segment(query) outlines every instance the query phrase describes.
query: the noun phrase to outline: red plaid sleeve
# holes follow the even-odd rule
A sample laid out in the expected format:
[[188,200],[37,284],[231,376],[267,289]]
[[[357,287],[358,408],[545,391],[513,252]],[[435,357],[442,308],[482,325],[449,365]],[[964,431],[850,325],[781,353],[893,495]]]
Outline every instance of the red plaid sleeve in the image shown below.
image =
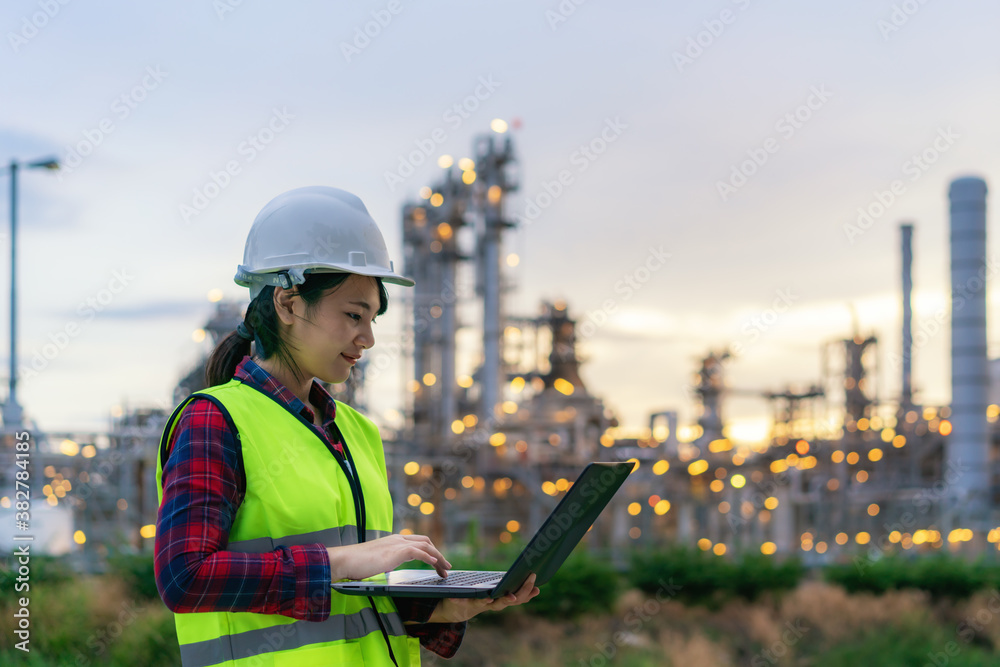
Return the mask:
[[411,598],[399,597],[393,599],[401,619],[405,622],[412,621],[417,623],[405,626],[408,635],[418,638],[423,647],[446,659],[454,656],[459,648],[464,637],[467,623],[465,622],[451,624],[437,623],[432,624],[427,622],[439,602],[436,598]]
[[460,648],[468,622],[458,623],[426,623],[406,625],[407,634],[418,639],[422,647],[443,658],[448,659],[453,657]]
[[208,399],[195,398],[184,410],[174,431],[168,458],[163,468],[163,497],[158,513],[154,560],[157,587],[166,606],[174,612],[243,611],[283,615],[302,620],[323,621],[330,615],[330,570],[326,549],[320,544],[280,548],[270,553],[241,553],[225,551],[230,529],[242,499],[245,488],[238,445],[220,410]]

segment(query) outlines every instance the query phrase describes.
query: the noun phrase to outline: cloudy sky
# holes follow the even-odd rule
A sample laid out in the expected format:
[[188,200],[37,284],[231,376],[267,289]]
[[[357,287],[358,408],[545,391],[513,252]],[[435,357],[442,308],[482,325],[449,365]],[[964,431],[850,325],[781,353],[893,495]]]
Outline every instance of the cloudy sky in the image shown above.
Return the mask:
[[[979,175],[991,185],[1000,169],[998,4],[992,2],[720,0],[693,3],[640,1],[372,2],[265,3],[260,0],[208,0],[156,3],[13,0],[0,7],[0,163],[56,155],[67,165],[61,172],[22,171],[19,232],[20,330],[21,404],[43,430],[102,429],[115,405],[168,405],[174,384],[203,349],[190,336],[211,314],[210,289],[245,300],[232,279],[250,223],[269,198],[294,187],[323,183],[353,191],[364,199],[400,262],[400,208],[440,174],[437,155],[470,155],[473,138],[499,117],[513,123],[522,186],[510,206],[526,222],[508,236],[506,251],[520,255],[506,307],[513,314],[535,315],[541,300],[565,299],[574,317],[595,323],[582,346],[585,381],[631,427],[641,427],[650,411],[673,407],[694,418],[684,390],[701,354],[739,343],[743,352],[728,365],[731,386],[772,391],[819,381],[823,346],[852,332],[852,307],[863,333],[879,335],[881,396],[890,401],[900,388],[889,357],[899,351],[899,222],[916,224],[914,278],[917,325],[947,308],[947,186],[956,176]],[[948,332],[930,334],[915,356],[915,383],[926,404],[949,400]],[[728,414],[752,436],[770,410],[759,398],[730,401]],[[371,390],[374,417],[402,404],[398,378],[387,372]],[[387,178],[411,152],[431,141],[434,155],[401,182]],[[9,257],[8,175],[0,174],[4,208],[0,256]],[[400,339],[399,311],[378,324],[379,343]],[[567,185],[554,199],[540,198],[563,171]],[[879,214],[858,225],[858,208]],[[1000,341],[991,321],[991,354]],[[9,290],[5,260],[0,295]],[[638,288],[621,288],[628,275]]]

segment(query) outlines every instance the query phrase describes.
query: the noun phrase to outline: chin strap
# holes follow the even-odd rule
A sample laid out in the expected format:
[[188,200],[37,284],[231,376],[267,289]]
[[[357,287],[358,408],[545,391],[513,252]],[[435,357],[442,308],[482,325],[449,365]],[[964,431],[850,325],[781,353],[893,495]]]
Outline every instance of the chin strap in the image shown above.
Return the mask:
[[238,285],[249,288],[251,293],[251,300],[255,299],[264,288],[270,285],[287,289],[305,282],[305,268],[290,268],[275,272],[263,273],[256,273],[245,265],[239,265],[234,280]]

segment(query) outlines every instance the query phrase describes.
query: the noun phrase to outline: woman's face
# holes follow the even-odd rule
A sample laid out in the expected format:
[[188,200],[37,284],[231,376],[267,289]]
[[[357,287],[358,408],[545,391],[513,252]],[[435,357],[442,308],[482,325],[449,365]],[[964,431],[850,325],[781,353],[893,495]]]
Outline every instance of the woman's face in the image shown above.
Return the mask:
[[374,278],[352,274],[339,286],[331,289],[307,311],[304,300],[297,297],[291,300],[295,319],[289,332],[289,340],[295,360],[306,378],[315,377],[329,383],[342,383],[349,377],[351,369],[364,350],[372,348],[375,342],[372,323],[380,304],[377,283]]

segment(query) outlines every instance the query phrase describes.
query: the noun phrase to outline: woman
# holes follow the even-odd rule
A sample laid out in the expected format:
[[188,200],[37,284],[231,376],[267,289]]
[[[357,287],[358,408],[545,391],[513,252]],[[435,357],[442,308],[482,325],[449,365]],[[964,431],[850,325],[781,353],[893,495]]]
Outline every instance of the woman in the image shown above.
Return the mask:
[[372,421],[334,398],[313,378],[332,383],[344,382],[362,353],[374,345],[373,323],[387,308],[386,282],[412,287],[413,281],[394,273],[381,233],[358,197],[329,186],[294,189],[272,200],[258,215],[250,231],[235,282],[250,289],[251,299],[244,322],[215,349],[206,370],[209,388],[186,399],[169,419],[161,439],[157,478],[160,502],[155,550],[156,582],[164,603],[174,612],[183,665],[417,665],[420,644],[446,658],[454,655],[464,635],[466,621],[481,612],[522,604],[538,594],[533,575],[516,594],[497,599],[401,599],[346,596],[330,590],[332,580],[365,578],[389,571],[410,560],[422,560],[444,577],[451,565],[426,536],[392,534],[392,509],[380,436]]

